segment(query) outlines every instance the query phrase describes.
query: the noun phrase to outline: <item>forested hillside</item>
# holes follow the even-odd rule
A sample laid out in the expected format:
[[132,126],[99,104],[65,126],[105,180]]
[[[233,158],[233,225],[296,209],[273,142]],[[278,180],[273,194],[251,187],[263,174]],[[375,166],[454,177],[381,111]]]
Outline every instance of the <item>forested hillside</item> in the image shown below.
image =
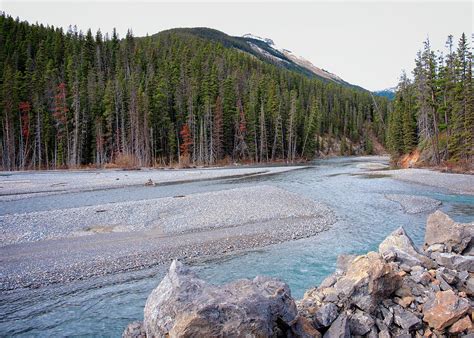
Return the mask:
[[471,168],[474,158],[474,96],[472,72],[472,54],[464,33],[456,46],[452,35],[447,38],[447,54],[435,53],[431,48],[429,41],[425,41],[423,50],[417,54],[413,82],[403,73],[397,89],[394,105],[394,111],[390,116],[388,127],[388,145],[391,151],[396,157],[410,152],[417,148],[422,151],[422,160],[438,165],[444,161],[465,165]]
[[224,160],[261,162],[283,160],[291,162],[329,152],[336,141],[340,154],[371,153],[372,141],[385,139],[384,122],[387,118],[387,100],[373,96],[367,91],[319,80],[260,60],[254,56],[216,41],[173,30],[147,37],[135,38],[130,31],[123,40],[114,32],[109,36],[98,31],[94,36],[90,30],[85,34],[72,28],[66,33],[62,29],[29,24],[4,15],[0,16],[0,49],[1,162],[4,169],[70,168],[91,164],[99,166],[124,161],[139,166],[181,164],[214,164]]

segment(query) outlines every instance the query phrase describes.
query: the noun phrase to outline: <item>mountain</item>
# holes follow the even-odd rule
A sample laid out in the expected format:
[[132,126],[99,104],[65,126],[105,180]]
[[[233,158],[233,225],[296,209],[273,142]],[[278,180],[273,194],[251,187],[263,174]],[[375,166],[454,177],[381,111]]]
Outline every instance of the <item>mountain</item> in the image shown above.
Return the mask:
[[[340,78],[340,77],[325,70],[317,67],[303,57],[296,55],[287,49],[281,48],[276,46],[273,40],[266,38],[262,38],[249,33],[244,35],[243,38],[249,43],[252,48],[265,58],[269,58],[274,61],[280,63],[280,65],[284,67],[291,63],[291,62],[304,69],[306,75],[308,70],[312,75],[317,76],[323,79],[333,81],[340,84],[351,85]],[[255,45],[258,40],[259,45]],[[264,44],[262,47],[262,41]],[[294,68],[299,68],[295,66]]]
[[396,88],[397,87],[392,87],[381,90],[375,91],[373,93],[378,96],[388,98],[386,99],[392,100],[395,98]]
[[304,58],[296,55],[288,50],[277,46],[272,39],[260,37],[249,33],[241,37],[228,35],[220,31],[210,28],[201,27],[197,28],[180,28],[163,31],[156,35],[173,33],[178,34],[187,34],[222,43],[224,46],[237,49],[252,55],[265,62],[270,63],[282,68],[297,72],[309,77],[316,77],[324,81],[329,81],[344,85],[361,89],[361,87],[351,84],[345,81],[338,76],[316,66]]

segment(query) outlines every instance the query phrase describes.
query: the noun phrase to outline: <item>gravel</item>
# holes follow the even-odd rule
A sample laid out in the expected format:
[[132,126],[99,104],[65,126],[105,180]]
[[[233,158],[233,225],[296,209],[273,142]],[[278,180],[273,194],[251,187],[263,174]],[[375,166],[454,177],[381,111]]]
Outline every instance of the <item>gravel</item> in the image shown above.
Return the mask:
[[247,167],[225,168],[183,169],[178,170],[166,169],[152,169],[144,168],[140,170],[72,170],[37,171],[9,172],[0,172],[0,201],[15,200],[22,198],[28,198],[32,196],[59,193],[85,191],[119,188],[130,186],[144,185],[150,180],[156,185],[226,178],[234,178],[254,175],[275,174],[305,168],[304,166],[276,166],[274,167]]
[[426,169],[401,169],[399,170],[372,171],[365,174],[370,175],[388,175],[395,179],[403,181],[431,186],[445,189],[453,193],[459,194],[474,195],[474,175],[445,173]]
[[405,212],[409,214],[413,214],[431,211],[438,208],[442,203],[438,200],[423,196],[419,196],[399,194],[386,194],[385,197],[390,200],[399,203]]
[[260,186],[197,194],[181,197],[129,202],[34,213],[7,215],[0,218],[1,237],[0,260],[3,270],[0,274],[0,290],[9,290],[21,287],[36,287],[125,271],[136,270],[167,263],[174,259],[196,260],[224,255],[311,236],[325,230],[337,220],[334,213],[324,205],[272,186]]
[[0,216],[0,246],[18,243],[91,235],[99,233],[122,232],[151,230],[164,234],[173,234],[219,227],[226,227],[271,220],[298,217],[317,217],[319,210],[312,201],[302,198],[295,194],[270,186],[241,188],[212,192],[147,200],[105,204],[99,205],[66,209],[18,214],[11,214]]

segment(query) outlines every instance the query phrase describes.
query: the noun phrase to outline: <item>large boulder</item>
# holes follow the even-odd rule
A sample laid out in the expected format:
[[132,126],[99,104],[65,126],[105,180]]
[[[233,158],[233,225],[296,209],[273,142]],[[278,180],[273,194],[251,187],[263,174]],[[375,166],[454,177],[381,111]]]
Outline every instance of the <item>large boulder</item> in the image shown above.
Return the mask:
[[469,246],[474,234],[474,224],[472,223],[464,224],[453,221],[449,216],[438,210],[434,213],[429,215],[426,228],[425,237],[425,248],[429,248],[431,246],[440,244],[445,246],[445,252],[454,252],[460,254]]
[[173,261],[168,273],[150,295],[147,300],[144,312],[144,326],[147,336],[152,337],[233,336],[241,336],[260,337],[278,335],[303,334],[299,332],[297,310],[289,288],[286,284],[276,279],[265,277],[257,277],[252,280],[240,280],[221,286],[211,285],[200,279],[179,261]]
[[420,252],[415,246],[411,239],[407,235],[402,226],[391,233],[379,246],[379,253],[385,257],[393,253],[395,254],[395,260],[410,266],[416,266],[420,265],[429,268],[435,267],[433,261],[428,257]]
[[435,294],[435,296],[426,303],[423,308],[423,320],[429,324],[429,326],[439,331],[443,330],[464,316],[470,309],[470,304],[468,300],[460,297],[451,290],[440,291]]
[[396,272],[391,265],[384,260],[380,254],[373,252],[369,252],[368,254],[357,257],[348,265],[345,274],[340,277],[338,281],[334,284],[334,288],[345,305],[355,305],[360,309],[369,313],[373,312],[379,302],[389,296],[400,286],[401,278]]

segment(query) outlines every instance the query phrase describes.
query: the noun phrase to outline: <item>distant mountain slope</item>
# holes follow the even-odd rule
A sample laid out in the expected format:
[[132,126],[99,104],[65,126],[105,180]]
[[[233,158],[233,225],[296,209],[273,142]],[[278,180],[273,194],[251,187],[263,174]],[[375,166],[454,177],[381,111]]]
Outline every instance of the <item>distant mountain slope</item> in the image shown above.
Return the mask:
[[372,92],[378,96],[388,98],[386,99],[392,100],[395,98],[396,88],[397,87],[390,87],[392,88],[388,88],[381,90]]
[[330,81],[347,86],[364,89],[358,86],[348,83],[338,76],[316,66],[309,61],[302,57],[297,56],[287,49],[277,47],[272,39],[264,38],[251,34],[246,34],[241,37],[231,36],[217,30],[203,27],[197,28],[181,28],[173,29],[161,32],[155,35],[172,33],[183,34],[187,34],[222,43],[226,47],[231,48],[235,48],[248,53],[264,61],[292,71],[296,71],[309,77],[316,77],[326,81]]

